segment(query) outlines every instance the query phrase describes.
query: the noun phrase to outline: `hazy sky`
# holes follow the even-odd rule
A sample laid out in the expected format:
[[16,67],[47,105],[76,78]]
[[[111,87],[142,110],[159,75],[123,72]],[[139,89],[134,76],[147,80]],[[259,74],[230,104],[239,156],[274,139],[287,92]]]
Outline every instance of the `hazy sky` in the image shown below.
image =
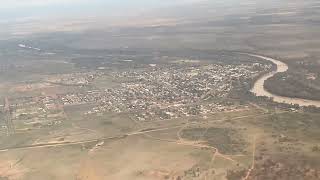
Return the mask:
[[202,0],[0,0],[0,20],[8,19],[12,20],[13,19],[29,17],[36,17],[65,15],[68,16],[76,15],[87,14],[103,13],[107,15],[125,15],[129,13],[140,12],[138,11],[161,7],[170,6],[186,3],[194,2],[198,2]]
[[[181,23],[199,19],[210,20],[232,13],[237,13],[237,11],[247,11],[248,3],[268,2],[264,0],[0,0],[0,27],[0,34],[22,34],[31,32],[60,31],[81,29],[135,25],[146,25],[171,24],[177,22]],[[276,0],[268,0],[271,1],[278,1]]]
[[157,5],[166,4],[173,4],[178,3],[193,2],[202,1],[200,0],[2,0],[0,8],[2,9],[6,9],[24,7],[39,7],[57,5],[74,5],[86,3],[93,4],[91,3],[111,4],[109,5],[116,4],[120,4],[124,5],[129,4],[133,5],[134,4],[140,4],[142,3],[148,5],[153,4]]
[[[174,7],[187,4],[201,2],[207,0],[0,0],[0,24],[3,28],[0,29],[0,34],[2,32],[11,34],[27,32],[35,30],[40,31],[51,29],[57,30],[61,27],[66,28],[66,23],[81,22],[79,21],[87,22],[87,19],[98,21],[100,19],[105,24],[117,23],[123,21],[130,21],[131,17],[135,18],[140,17],[141,14],[151,14],[157,9]],[[147,17],[138,19],[144,21]]]

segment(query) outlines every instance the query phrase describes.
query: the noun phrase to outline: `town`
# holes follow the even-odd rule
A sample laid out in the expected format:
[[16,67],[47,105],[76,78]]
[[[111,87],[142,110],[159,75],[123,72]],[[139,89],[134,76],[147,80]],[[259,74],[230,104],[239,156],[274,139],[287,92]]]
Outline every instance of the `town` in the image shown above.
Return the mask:
[[[201,116],[205,118],[207,114],[224,111],[231,111],[241,107],[236,103],[226,100],[235,83],[241,81],[250,81],[262,71],[268,71],[272,65],[258,63],[234,65],[224,64],[220,64],[198,63],[181,61],[167,64],[152,64],[135,69],[131,69],[120,71],[98,71],[86,73],[74,73],[49,77],[46,77],[42,86],[73,86],[80,89],[85,88],[91,90],[84,90],[62,94],[31,97],[22,97],[9,100],[14,108],[12,117],[16,120],[30,121],[29,123],[38,123],[55,124],[50,120],[59,118],[59,121],[64,118],[63,107],[68,106],[84,104],[94,104],[93,108],[88,110],[84,115],[97,114],[107,112],[130,112],[132,117],[139,121],[160,120],[191,116],[194,115]],[[110,77],[118,86],[111,88],[102,89],[93,86],[93,81],[98,78],[105,76]],[[42,85],[29,84],[27,89],[36,86]]]
[[193,115],[203,115],[214,112],[232,110],[238,107],[230,102],[220,102],[215,100],[227,97],[232,88],[234,83],[243,80],[251,80],[262,71],[266,71],[271,68],[271,65],[264,65],[256,63],[249,65],[234,65],[212,64],[174,63],[176,64],[165,64],[157,65],[153,64],[148,67],[120,72],[111,72],[107,74],[117,81],[121,80],[119,88],[110,88],[103,90],[91,90],[84,93],[71,93],[59,96],[64,105],[68,105],[88,103],[98,103],[98,105],[85,114],[101,113],[106,111],[119,112],[131,112],[136,119],[141,121],[148,120],[161,120]]

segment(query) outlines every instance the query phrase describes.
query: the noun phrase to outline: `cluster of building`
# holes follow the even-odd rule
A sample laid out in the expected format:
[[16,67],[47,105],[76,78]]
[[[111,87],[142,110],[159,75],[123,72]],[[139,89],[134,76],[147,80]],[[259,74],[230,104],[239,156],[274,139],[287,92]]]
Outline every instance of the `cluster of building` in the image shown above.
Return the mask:
[[57,97],[47,96],[40,96],[38,97],[27,97],[11,99],[11,103],[13,107],[14,111],[12,113],[12,117],[14,120],[25,121],[23,122],[30,125],[34,124],[37,124],[42,126],[53,125],[58,123],[56,122],[61,122],[61,119],[65,116],[64,112],[63,107]]
[[168,119],[186,116],[197,115],[201,114],[204,116],[208,113],[231,110],[237,107],[226,103],[222,104],[214,100],[226,97],[233,87],[234,82],[245,79],[249,80],[259,74],[262,70],[266,70],[269,66],[259,64],[239,65],[209,64],[164,64],[160,65],[149,66],[148,68],[130,69],[127,71],[115,71],[110,74],[115,80],[119,79],[126,80],[121,82],[120,88],[108,89],[101,91],[99,90],[89,91],[85,93],[73,93],[64,95],[60,97],[64,105],[73,104],[78,104],[92,102],[99,104],[91,110],[86,113],[91,114],[107,111],[117,112],[130,111],[138,120],[163,119]]
[[101,91],[99,90],[88,90],[90,91],[79,93],[71,93],[67,94],[59,95],[59,99],[60,99],[63,105],[72,105],[89,103],[94,102],[99,102],[103,95]]
[[46,82],[57,84],[67,85],[74,86],[83,86],[87,85],[91,82],[96,78],[102,75],[104,73],[98,72],[90,72],[86,73],[77,73],[65,74],[49,77],[46,80]]

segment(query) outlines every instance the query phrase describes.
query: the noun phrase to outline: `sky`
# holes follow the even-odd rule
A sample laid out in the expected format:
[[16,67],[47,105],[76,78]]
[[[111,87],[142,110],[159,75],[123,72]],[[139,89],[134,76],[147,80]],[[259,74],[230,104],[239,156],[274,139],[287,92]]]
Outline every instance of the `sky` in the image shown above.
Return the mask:
[[98,13],[107,15],[111,16],[112,15],[121,16],[128,14],[161,7],[172,6],[180,4],[197,2],[202,0],[0,0],[0,21],[7,20],[15,20],[21,18],[34,17],[61,16],[68,16],[93,14]]
[[3,9],[18,8],[23,7],[39,7],[57,5],[74,5],[84,3],[91,3],[112,4],[119,4],[123,5],[128,4],[141,4],[141,3],[149,5],[152,4],[158,5],[165,4],[170,4],[190,2],[195,2],[198,0],[2,0],[0,8]]
[[80,2],[85,0],[2,0],[1,3],[1,9],[14,9],[18,8],[35,7],[46,6],[56,4],[62,4],[75,3],[76,1]]
[[0,36],[1,32],[14,34],[22,32],[27,32],[35,30],[40,31],[51,29],[57,30],[61,27],[66,28],[65,23],[74,24],[74,22],[78,23],[83,20],[85,22],[89,20],[92,21],[102,20],[103,23],[108,24],[121,22],[121,20],[126,21],[132,17],[136,18],[139,17],[142,21],[147,17],[140,18],[141,14],[147,14],[157,9],[175,7],[181,5],[196,3],[207,0],[0,0],[0,26],[3,26],[0,30]]
[[205,20],[215,18],[229,12],[223,7],[230,5],[233,7],[232,11],[239,10],[240,5],[247,2],[265,1],[263,0],[0,0],[0,36],[4,34],[25,34],[42,32],[73,31],[77,29],[81,30],[106,28],[111,27],[115,27],[161,25],[189,22],[201,18]]

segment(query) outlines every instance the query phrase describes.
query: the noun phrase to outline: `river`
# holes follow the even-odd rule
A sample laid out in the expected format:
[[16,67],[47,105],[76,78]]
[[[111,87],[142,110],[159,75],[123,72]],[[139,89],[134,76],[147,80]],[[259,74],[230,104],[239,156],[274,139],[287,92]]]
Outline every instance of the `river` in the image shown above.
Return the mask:
[[273,98],[273,101],[281,103],[292,104],[297,104],[300,106],[313,106],[320,107],[320,101],[315,100],[311,100],[299,98],[293,98],[282,96],[277,95],[271,93],[264,88],[264,84],[266,80],[272,77],[276,74],[282,72],[286,72],[288,69],[288,65],[283,62],[280,61],[272,58],[260,55],[252,54],[246,54],[253,57],[256,57],[262,60],[266,60],[276,64],[277,67],[276,70],[266,74],[261,77],[255,82],[253,87],[250,91],[256,95],[257,96],[264,96],[268,97]]

